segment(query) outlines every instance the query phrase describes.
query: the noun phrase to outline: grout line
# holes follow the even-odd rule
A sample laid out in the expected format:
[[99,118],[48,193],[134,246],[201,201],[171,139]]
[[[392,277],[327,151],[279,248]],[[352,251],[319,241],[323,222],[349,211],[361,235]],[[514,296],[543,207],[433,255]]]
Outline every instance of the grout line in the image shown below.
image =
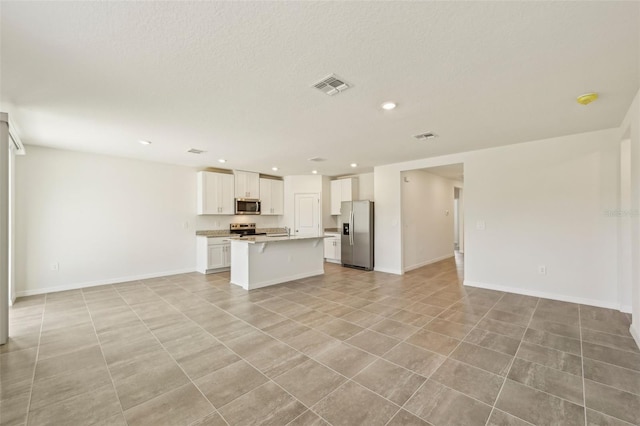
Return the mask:
[[[416,395],[418,391],[424,387],[426,383],[430,380],[432,375],[442,366],[447,359],[451,359],[450,357],[453,352],[461,345],[466,337],[474,330],[477,325],[477,322],[468,333],[461,339],[459,341],[458,345],[451,351],[446,356],[445,360],[436,368],[432,372],[422,385],[405,401],[401,407],[401,409],[397,411],[391,419],[401,411],[412,398]],[[482,320],[491,310],[504,296],[504,294],[499,298],[497,299],[492,306],[478,322]],[[455,301],[442,311],[441,314],[445,312],[460,301],[462,298]],[[470,398],[478,401],[484,403],[482,404],[489,405],[475,398],[462,392],[456,391]],[[421,329],[422,330],[436,318],[433,318],[432,320],[415,333],[414,334],[418,333]],[[450,388],[442,383],[438,382],[439,384],[444,386],[455,391],[455,389]],[[412,336],[410,336],[405,339],[406,340]],[[451,337],[450,335],[446,337]],[[427,415],[431,413],[430,411]],[[431,330],[426,330],[429,331]]]
[[[494,402],[492,409],[489,416],[486,421],[485,426],[487,426],[492,415],[494,410],[496,409],[496,405],[499,400],[501,394],[508,379],[508,375],[511,369],[516,358],[523,341],[525,335],[523,335],[518,346],[505,375],[505,378],[499,391]],[[525,329],[526,334],[526,330],[531,323],[533,319],[536,310],[537,310],[540,300],[540,298],[537,298],[536,306],[535,306],[530,315],[529,323]],[[507,413],[515,417],[513,414]]]
[[[190,377],[182,368],[182,367],[168,351],[155,335],[133,309],[131,310],[138,316],[145,326],[158,342],[164,350],[172,359],[184,373],[187,377],[203,396],[212,406],[224,421],[228,424],[227,420],[224,417],[219,410],[230,404],[245,395],[271,382],[275,384],[306,408],[308,409],[308,407],[276,382],[267,376],[244,357],[234,351],[225,343],[209,332],[196,322],[187,316],[180,310],[174,307],[172,303],[168,301],[162,296],[158,295],[153,289],[145,285],[146,288],[154,293],[158,298],[185,317],[189,321],[196,325],[226,348],[235,354],[244,362],[248,364],[266,378],[266,382],[238,396],[231,401],[219,407],[214,406]],[[189,292],[195,296],[200,298],[218,309],[221,309],[197,295],[193,293]],[[226,314],[233,316],[239,320],[246,323],[247,322],[228,312],[223,310]],[[258,328],[248,323],[249,327]],[[212,413],[208,413],[207,416],[211,414]]]
[[[185,315],[183,311],[175,307],[172,303],[165,299],[165,295],[159,295],[156,291],[156,283],[162,284],[159,287],[165,287],[174,286],[189,295],[197,298],[210,305],[215,309],[238,320],[261,333],[269,336],[275,340],[289,347],[308,358],[308,360],[312,360],[324,366],[335,373],[347,379],[331,392],[309,407],[300,401],[294,396],[292,395],[279,385],[275,380],[279,375],[272,378],[268,377],[244,358],[245,357],[239,356],[243,361],[250,365],[263,375],[268,381],[239,396],[225,405],[225,406],[240,398],[248,393],[265,385],[271,382],[282,388],[282,390],[291,396],[294,400],[298,402],[309,411],[317,415],[321,418],[324,418],[318,415],[313,409],[319,403],[344,386],[350,381],[363,387],[369,391],[381,397],[396,406],[399,406],[397,404],[372,390],[364,386],[359,384],[352,378],[347,377],[320,362],[316,357],[326,352],[328,348],[313,356],[308,355],[297,349],[292,347],[282,340],[272,335],[260,328],[249,323],[243,319],[221,308],[214,303],[204,298],[200,295],[187,289],[186,284],[191,283],[205,283],[211,286],[210,288],[221,292],[229,296],[229,301],[234,302],[235,297],[241,298],[242,294],[230,291],[226,291],[218,285],[230,285],[225,280],[213,281],[202,281],[196,278],[192,279],[189,276],[189,280],[180,280],[158,279],[153,280],[154,286],[148,285],[143,281],[139,281],[142,287],[152,292],[158,299],[163,301],[172,310],[178,312],[187,319],[189,323],[194,324],[205,332],[210,335],[223,346],[235,353],[235,351],[231,350],[226,344],[205,329],[198,323]],[[330,288],[336,283],[341,280],[334,280],[336,281],[326,284],[326,285],[322,282],[301,283],[304,287],[303,291],[295,290],[288,287],[279,287],[288,291],[284,294],[297,294],[306,296],[316,298],[326,303],[333,303],[341,305],[342,304],[333,300],[327,299],[323,296],[315,296],[312,294],[305,292],[310,290],[313,285],[318,285],[317,289],[319,293],[315,294],[323,294],[329,297],[335,297],[333,293],[341,293],[340,291],[333,289],[338,287],[337,286]],[[438,354],[416,345],[406,342],[406,340],[416,333],[412,333],[412,334],[403,339],[399,339],[397,343],[381,355],[371,354],[371,353],[349,343],[344,340],[337,339],[335,340],[345,344],[346,346],[351,347],[364,352],[373,356],[373,360],[352,376],[354,377],[371,366],[371,365],[381,359],[407,371],[420,377],[424,377],[424,376],[397,364],[383,358],[385,356],[394,349],[398,347],[402,342],[428,352],[436,354],[439,356],[443,356],[442,354]],[[163,349],[173,360],[184,373],[184,371],[180,365],[173,356],[158,339],[155,334],[148,326],[146,322],[142,319],[138,313],[127,301],[123,299],[122,294],[115,285],[114,288],[119,298],[123,300],[128,309],[134,313],[136,317],[140,320],[145,327],[154,337],[159,343]],[[42,315],[40,327],[40,331],[36,355],[36,360],[34,366],[34,373],[31,385],[31,393],[29,399],[29,405],[27,409],[27,415],[29,414],[31,399],[31,395],[33,392],[33,388],[35,375],[35,371],[37,366],[37,362],[39,358],[40,346],[44,321],[45,310],[45,306],[47,302],[47,297],[45,294],[45,300],[42,307]],[[470,331],[462,338],[458,344],[448,355],[444,356],[444,360],[453,359],[450,355],[463,343],[465,338],[476,328],[481,329],[478,325],[486,316],[508,293],[503,293],[502,295],[485,314],[480,320],[475,323]],[[247,303],[266,310],[267,311],[279,315],[283,318],[304,326],[315,331],[333,338],[333,337],[313,327],[309,327],[278,312],[276,312],[259,304],[262,300],[263,302],[272,298],[266,298],[256,302],[248,300]],[[504,386],[506,382],[509,370],[512,368],[516,356],[524,340],[521,338],[517,349],[515,355],[505,354],[512,357],[512,359],[499,392],[494,403],[490,414],[489,419],[495,410],[502,411],[495,407]],[[389,316],[385,315],[381,315],[377,313],[366,311],[362,309],[347,305],[342,305],[354,309],[354,312],[361,311],[380,317],[379,321],[366,327],[358,324],[351,323],[363,328],[363,330],[355,335],[367,330],[378,333],[377,331],[370,329],[376,324],[386,319],[393,319]],[[343,319],[345,321],[342,317],[335,317],[335,316],[308,306],[296,302],[283,297],[279,294],[274,294],[273,299],[278,298],[278,299],[290,303],[294,303],[308,309],[328,315],[332,317],[331,321],[338,319]],[[438,369],[443,364],[441,364],[433,370],[426,379],[410,397],[405,402],[395,414],[389,418],[389,422],[403,409],[407,402],[411,400],[418,391],[423,388],[430,378]],[[369,286],[373,286],[366,289],[367,292],[374,292],[384,288],[376,282],[361,281],[348,278],[350,281],[354,281],[355,285]],[[398,298],[394,295],[385,293],[382,299],[374,301],[360,298],[367,301],[371,304],[372,303],[383,305],[390,308],[399,309],[406,311],[406,309],[384,304],[382,301],[386,298]],[[428,316],[432,319],[421,327],[417,328],[416,332],[419,332],[436,318],[443,320],[440,316],[454,305],[464,299],[464,295],[462,298],[458,299],[448,307],[444,309],[441,313],[434,317]],[[585,417],[586,420],[586,400],[584,399],[585,389],[584,382],[585,384],[584,369],[584,356],[582,356],[582,363],[583,397]],[[491,405],[470,396],[463,392],[453,389],[446,385],[442,384],[441,385],[455,392],[475,400],[486,405]],[[93,316],[90,311],[84,293],[82,293],[85,306],[89,313],[94,331],[97,337],[97,332],[93,320]],[[575,402],[569,401],[557,396],[541,390],[533,388],[530,388],[539,392],[548,394],[552,396],[575,404]],[[534,315],[541,299],[539,297],[529,321],[529,326],[531,323]],[[226,422],[226,421],[215,407],[213,411],[202,418],[205,418],[216,413]],[[174,389],[168,391],[140,404],[142,404],[151,401],[176,389],[180,388],[180,385]],[[438,293],[447,292],[447,288],[441,288],[429,294],[437,296]],[[581,349],[581,354],[583,355],[582,342],[583,344],[582,335],[581,319],[579,322]],[[289,423],[293,423],[297,419],[304,415],[307,411],[303,411],[301,414]],[[620,368],[626,368],[614,364],[610,364],[599,360],[595,361],[611,365]],[[532,344],[543,347],[547,349],[559,351],[556,349],[533,343]],[[452,338],[451,337],[436,331],[427,330],[427,331]],[[457,361],[466,364],[484,371],[488,371],[467,363],[463,361]],[[359,297],[354,294],[346,293],[342,293],[344,294],[349,297]],[[192,384],[195,385],[195,383],[185,371],[185,374]],[[467,342],[464,342],[489,350],[493,350],[494,349],[487,348]],[[104,359],[104,353],[99,338],[98,341]],[[623,390],[604,384],[603,385],[623,392]],[[634,352],[621,350],[616,348],[610,348],[634,354]],[[395,339],[395,337],[380,333],[386,337]],[[238,338],[242,337],[242,335],[238,335],[234,339],[228,340],[230,342]],[[466,325],[451,320],[450,322],[461,325]],[[113,384],[113,378],[111,377],[111,373],[107,365],[108,370]],[[166,296],[173,298],[172,294],[167,293]],[[197,291],[203,291],[207,289],[201,288]],[[595,330],[600,333],[610,334],[611,333],[602,332]],[[267,294],[266,290],[259,292]],[[412,289],[415,285],[414,284],[410,284]],[[401,321],[397,321],[403,324],[408,324]],[[203,419],[199,419],[194,422],[196,423]],[[625,336],[611,335],[618,337],[623,337]],[[554,367],[542,366],[552,369]],[[434,277],[430,277],[429,280],[434,279]],[[328,293],[321,293],[326,290]],[[567,338],[566,336],[558,335],[559,336]],[[488,373],[495,374],[492,371]],[[495,334],[502,335],[501,333],[497,333]],[[280,373],[285,375],[286,372]],[[186,286],[184,288],[181,283]],[[202,393],[196,385],[197,389]],[[529,387],[529,386],[522,384],[524,386]],[[593,343],[598,345],[600,343]],[[635,371],[631,369],[626,370]],[[186,386],[187,384],[181,385]],[[416,313],[422,315],[424,314]],[[495,333],[490,331],[488,332]]]
[[[524,358],[520,357],[518,358],[524,360],[533,364],[540,365],[549,369],[555,370],[563,373],[573,375],[571,376],[581,377],[580,375],[576,374],[554,367]],[[563,351],[553,348],[535,343],[530,342],[522,340],[522,342],[533,346],[537,346],[541,348],[558,352],[572,356],[582,358],[581,356],[576,354]]]
[[42,337],[42,333],[44,322],[45,316],[46,304],[48,296],[45,293],[44,301],[42,307],[42,315],[39,334],[35,360],[34,361],[33,372],[32,376],[30,389],[29,394],[29,398],[27,407],[27,411],[25,420],[25,424],[29,424],[29,416],[31,409],[31,403],[33,394],[33,390],[35,383],[35,378],[39,356]]
[[[120,397],[115,386],[115,382],[112,375],[106,360],[101,342],[97,332],[91,311],[85,297],[84,292],[80,292],[82,293],[83,300],[91,321],[91,324],[95,334],[97,343],[101,353],[103,361],[111,382],[113,390],[118,400],[118,403],[123,420],[128,423],[125,416]],[[118,294],[119,298],[121,296]]]
[[[494,407],[494,408],[492,411],[493,414],[493,411],[498,411],[504,413],[509,416],[513,417],[527,424],[527,425],[536,426],[536,425],[525,420],[519,417],[509,413],[505,411]],[[491,417],[490,415],[489,420]]]
[[[587,380],[596,384],[616,391],[625,393],[630,394],[634,396],[640,397],[640,393],[632,392],[619,388],[615,386],[600,382],[600,381],[585,378],[585,380]],[[593,411],[593,408],[589,408],[592,409]]]
[[[191,294],[199,298],[213,306],[218,309],[222,310],[227,314],[247,324],[260,332],[268,335],[278,341],[288,346],[294,350],[302,354],[315,362],[320,364],[346,379],[346,381],[331,392],[322,398],[314,404],[314,406],[318,403],[323,400],[343,386],[350,381],[352,381],[360,386],[362,386],[350,378],[344,375],[318,360],[314,356],[310,356],[299,350],[291,346],[287,343],[276,337],[271,335],[268,333],[249,323],[243,319],[219,307],[213,303],[203,298],[199,295],[194,293],[188,292]],[[338,341],[346,344],[351,347],[355,348],[371,355],[375,358],[372,361],[361,369],[359,371],[357,374],[361,372],[376,362],[380,359],[384,359],[382,357],[375,354],[369,352],[363,349],[353,345],[345,341],[341,341],[334,338],[334,339]],[[285,373],[285,371],[279,375],[272,378],[270,378],[265,375],[266,378],[275,383],[280,387],[287,393],[292,396],[295,400],[299,402],[308,409],[318,415],[312,408],[308,407],[285,389],[272,379],[274,379]],[[398,406],[399,405],[383,396],[365,387],[369,391],[381,397],[394,405]],[[243,360],[251,365],[262,374],[264,374],[246,359],[238,354]],[[311,327],[307,327],[315,331],[333,338],[333,336],[331,336],[321,331]],[[383,354],[384,355],[392,350],[403,341],[398,341],[396,344]],[[272,313],[280,315],[280,314],[269,309],[264,307],[260,306],[261,308],[266,310]],[[397,366],[411,373],[418,375],[418,374],[401,366]],[[290,318],[286,317],[288,319],[299,324],[304,325],[304,324]],[[193,322],[202,328],[199,324],[187,317],[183,314],[186,318]],[[224,345],[230,350],[236,353],[234,351],[221,341],[219,342]],[[360,332],[356,334],[356,335],[369,329],[367,327]],[[315,356],[318,356],[325,352],[324,350]],[[164,297],[157,295],[162,299],[164,300]],[[210,334],[208,331],[203,328],[204,331]],[[256,304],[259,302],[248,302]],[[171,303],[165,300],[168,303],[173,307]],[[301,293],[294,290],[292,292]],[[322,312],[314,309],[313,311]],[[216,336],[211,335],[218,340]],[[386,335],[378,333],[386,337]],[[278,295],[273,297],[279,297]],[[333,318],[338,318],[337,316]],[[230,401],[230,403],[234,401]]]
[[[584,342],[593,345],[601,346],[605,348],[614,350],[622,352],[626,354],[630,354],[638,356],[640,356],[640,351],[636,351],[624,349],[622,349],[605,344],[591,341],[587,340],[584,340]],[[624,338],[625,337],[614,335],[612,335],[612,336]],[[632,340],[634,339],[628,338],[626,338]]]
[[[118,294],[129,308],[158,343],[162,349],[180,369],[189,381],[198,391],[212,407],[213,411],[206,414],[203,418],[217,411],[216,407],[213,405],[202,391],[186,372],[173,356],[165,347],[162,343],[136,311],[132,307],[122,295],[117,288],[115,289]],[[162,393],[150,399],[129,408],[130,409],[146,403],[177,389],[185,385],[183,385]],[[152,292],[155,296],[161,298],[152,289],[145,284],[141,282],[145,289]],[[172,305],[162,299],[166,303],[173,309],[176,310]]]

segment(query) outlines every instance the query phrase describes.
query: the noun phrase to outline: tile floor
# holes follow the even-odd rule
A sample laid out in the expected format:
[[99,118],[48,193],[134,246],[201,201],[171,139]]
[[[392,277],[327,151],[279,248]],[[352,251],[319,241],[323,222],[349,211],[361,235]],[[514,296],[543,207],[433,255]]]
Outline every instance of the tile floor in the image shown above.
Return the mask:
[[628,332],[630,316],[616,311],[460,286],[461,269],[450,259],[400,276],[351,270],[327,263],[325,275],[248,293],[228,283],[228,274],[204,276],[196,273],[23,298],[10,310],[12,341],[0,348],[0,424],[5,425],[166,425],[429,425],[617,425],[640,424],[640,352]]

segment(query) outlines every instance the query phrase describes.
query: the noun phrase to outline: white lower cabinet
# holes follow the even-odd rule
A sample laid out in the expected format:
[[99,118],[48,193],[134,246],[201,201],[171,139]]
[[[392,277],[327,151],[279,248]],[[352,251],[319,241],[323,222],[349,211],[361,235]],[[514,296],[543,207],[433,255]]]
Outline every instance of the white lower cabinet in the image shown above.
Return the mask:
[[231,250],[229,241],[224,241],[227,237],[211,237],[197,236],[197,271],[204,274],[224,271],[230,269],[230,258],[231,260],[230,250]]
[[325,233],[325,236],[332,236],[329,238],[324,238],[324,256],[326,261],[336,263],[341,263],[341,239],[340,234],[336,233]]

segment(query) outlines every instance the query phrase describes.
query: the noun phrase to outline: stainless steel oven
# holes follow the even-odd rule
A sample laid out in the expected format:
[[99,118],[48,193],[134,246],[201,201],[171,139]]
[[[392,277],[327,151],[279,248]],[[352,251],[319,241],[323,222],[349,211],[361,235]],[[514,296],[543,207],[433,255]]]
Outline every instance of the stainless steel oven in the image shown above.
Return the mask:
[[259,215],[261,212],[261,204],[260,200],[256,199],[236,198],[235,201],[235,215]]

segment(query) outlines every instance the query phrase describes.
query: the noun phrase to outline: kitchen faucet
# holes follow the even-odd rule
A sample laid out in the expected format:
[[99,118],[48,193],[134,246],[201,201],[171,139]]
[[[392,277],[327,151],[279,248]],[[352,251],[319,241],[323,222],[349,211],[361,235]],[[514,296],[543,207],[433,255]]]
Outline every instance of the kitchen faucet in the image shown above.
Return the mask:
[[290,228],[286,226],[283,228],[285,228],[285,232],[286,232],[288,237],[290,237]]

